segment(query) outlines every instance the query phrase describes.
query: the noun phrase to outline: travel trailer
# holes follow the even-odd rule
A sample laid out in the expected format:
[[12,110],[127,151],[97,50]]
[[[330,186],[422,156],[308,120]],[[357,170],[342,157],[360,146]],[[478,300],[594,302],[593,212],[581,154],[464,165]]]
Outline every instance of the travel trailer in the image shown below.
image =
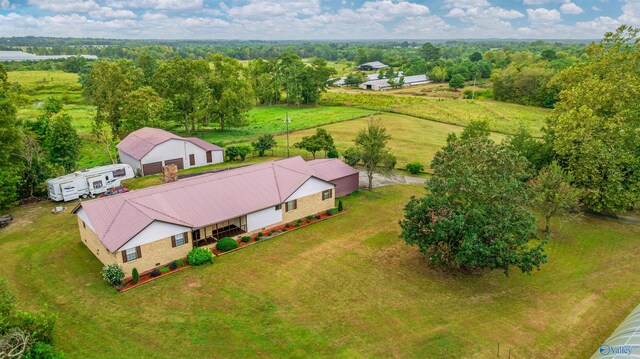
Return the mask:
[[55,201],[71,201],[79,198],[94,197],[99,195],[114,187],[121,186],[121,180],[132,178],[135,176],[131,166],[127,164],[116,164],[104,166],[96,167],[79,171],[49,180],[47,182],[49,198]]

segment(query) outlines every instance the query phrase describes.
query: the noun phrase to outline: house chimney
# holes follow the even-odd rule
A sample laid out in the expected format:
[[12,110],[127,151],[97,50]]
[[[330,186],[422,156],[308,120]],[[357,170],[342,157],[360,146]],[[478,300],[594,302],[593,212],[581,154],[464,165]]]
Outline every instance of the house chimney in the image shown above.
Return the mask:
[[178,181],[178,170],[177,165],[173,164],[171,164],[164,167],[163,168],[162,182],[167,183]]

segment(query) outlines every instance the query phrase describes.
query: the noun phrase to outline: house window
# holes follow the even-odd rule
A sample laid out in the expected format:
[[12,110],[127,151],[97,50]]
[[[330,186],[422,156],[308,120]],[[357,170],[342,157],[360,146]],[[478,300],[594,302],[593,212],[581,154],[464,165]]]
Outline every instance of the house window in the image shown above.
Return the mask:
[[92,183],[93,189],[97,189],[103,186],[103,183],[100,179],[100,181],[96,181]]
[[275,206],[275,210],[277,211],[282,209],[282,205],[280,204],[279,204]]
[[287,212],[295,210],[297,207],[297,200],[294,200],[286,202],[286,210]]
[[126,173],[125,170],[126,169],[119,169],[112,172],[113,177],[116,178],[124,177]]
[[328,199],[332,198],[332,189],[330,189],[322,192],[322,199],[323,201]]
[[195,155],[193,154],[189,154],[189,160],[190,166],[195,166]]
[[179,233],[181,234],[177,234],[171,237],[172,241],[172,247],[175,247],[180,246],[186,244],[188,240],[187,235],[187,233]]
[[211,163],[212,161],[212,151],[207,151],[206,153],[206,157],[207,163]]
[[128,262],[141,258],[141,253],[139,245],[138,247],[131,248],[126,250],[122,252],[123,254],[123,262]]

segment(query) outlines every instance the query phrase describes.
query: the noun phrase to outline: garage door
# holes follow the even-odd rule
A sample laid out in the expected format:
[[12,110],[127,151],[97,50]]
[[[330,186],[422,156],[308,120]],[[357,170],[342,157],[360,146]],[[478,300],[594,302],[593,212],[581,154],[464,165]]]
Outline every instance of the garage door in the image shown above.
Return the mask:
[[143,173],[144,175],[148,175],[157,174],[162,172],[162,162],[152,162],[154,163],[143,164]]
[[165,166],[172,165],[170,164],[175,164],[179,170],[180,170],[184,169],[183,160],[182,158],[179,158],[175,159],[165,160]]

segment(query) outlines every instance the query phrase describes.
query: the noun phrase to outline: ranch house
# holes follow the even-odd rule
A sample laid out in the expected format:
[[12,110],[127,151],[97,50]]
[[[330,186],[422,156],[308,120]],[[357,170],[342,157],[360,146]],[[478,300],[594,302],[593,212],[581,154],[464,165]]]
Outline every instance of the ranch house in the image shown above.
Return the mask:
[[179,181],[99,199],[81,202],[73,211],[77,216],[81,240],[103,264],[118,263],[129,276],[134,267],[143,272],[185,257],[192,248],[198,246],[210,246],[223,237],[238,238],[323,212],[336,206],[335,197],[351,193],[358,188],[358,171],[337,159],[325,159],[306,161],[299,157],[293,157],[179,180]]
[[224,162],[224,149],[201,139],[192,137],[184,138],[160,129],[146,127],[133,132],[126,137],[117,145],[120,161],[131,166],[134,172],[143,176],[161,173],[164,166],[175,164],[178,170]]

